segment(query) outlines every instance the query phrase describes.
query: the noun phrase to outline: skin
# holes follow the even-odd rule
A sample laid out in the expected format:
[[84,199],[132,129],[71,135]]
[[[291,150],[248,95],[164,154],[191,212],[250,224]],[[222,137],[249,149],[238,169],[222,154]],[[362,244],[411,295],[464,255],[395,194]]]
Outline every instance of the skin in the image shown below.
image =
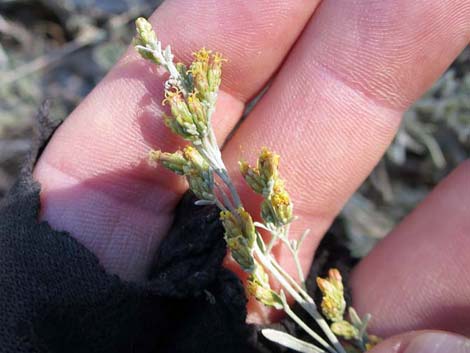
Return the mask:
[[[292,235],[299,236],[306,227],[313,230],[300,255],[305,271],[310,266],[317,244],[341,208],[378,162],[397,131],[403,112],[431,86],[470,41],[470,1],[458,0],[353,0],[300,0],[212,1],[168,0],[150,17],[163,44],[170,43],[179,61],[189,62],[194,51],[204,46],[222,53],[229,59],[224,68],[223,84],[214,119],[219,144],[225,142],[223,156],[246,205],[257,204],[258,200],[246,187],[238,174],[237,161],[241,156],[253,162],[262,146],[269,146],[282,156],[281,171],[300,219],[292,226]],[[55,228],[68,231],[98,256],[106,269],[128,280],[144,280],[156,248],[171,224],[173,209],[186,186],[181,180],[163,169],[151,169],[145,162],[149,149],[175,150],[184,143],[171,134],[160,119],[163,77],[130,49],[57,131],[37,164],[34,175],[42,185],[42,217]],[[470,283],[468,250],[470,246],[470,165],[467,161],[442,182],[423,203],[358,266],[352,277],[354,304],[360,313],[370,312],[374,317],[372,331],[385,337],[410,330],[436,329],[470,335]],[[238,121],[245,105],[272,78],[272,83],[268,91],[229,141],[224,141]],[[277,316],[250,302],[249,319],[256,322],[269,320]],[[291,273],[296,272],[286,249],[277,248],[278,259]]]

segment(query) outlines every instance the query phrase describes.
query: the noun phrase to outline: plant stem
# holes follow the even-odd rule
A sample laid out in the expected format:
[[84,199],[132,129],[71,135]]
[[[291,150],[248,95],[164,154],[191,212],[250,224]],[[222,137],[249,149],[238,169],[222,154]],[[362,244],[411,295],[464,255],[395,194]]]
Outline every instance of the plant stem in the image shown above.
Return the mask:
[[233,205],[228,196],[221,186],[217,183],[214,183],[214,184],[221,195],[222,197],[223,202],[225,206],[224,209],[226,208],[230,210],[233,213],[235,210]]
[[271,234],[271,238],[266,249],[266,253],[271,253],[273,247],[276,243],[280,236],[278,232],[268,227],[269,230]]
[[338,353],[346,353],[339,341],[330,328],[325,320],[318,311],[312,298],[302,290],[303,294],[307,296],[304,298],[293,288],[289,282],[273,265],[271,256],[263,254],[263,253],[256,244],[255,247],[255,253],[259,260],[265,268],[269,270],[273,276],[277,279],[282,286],[307,312],[317,323],[324,332],[327,337],[333,345],[335,349]]
[[[286,272],[280,273],[273,263],[280,267],[275,260],[269,254],[270,249],[268,248],[264,253],[256,244],[254,248],[254,252],[264,267],[269,270],[272,274],[280,283],[284,288],[307,312],[317,323],[324,332],[327,337],[333,345],[337,353],[346,353],[346,352],[335,335],[331,330],[328,324],[318,311],[316,305],[313,300],[301,286]],[[214,168],[215,171],[228,187],[231,193],[235,203],[238,207],[242,206],[240,199],[237,192],[226,171],[225,165],[223,163],[220,158],[222,168],[220,169]],[[294,285],[295,289],[292,287],[291,283]],[[278,238],[281,235],[277,234]],[[220,153],[217,147],[217,151]]]
[[282,294],[281,297],[283,304],[283,308],[287,315],[295,322],[308,334],[319,343],[326,349],[331,353],[336,353],[336,350],[332,348],[330,344],[329,344],[319,335],[304,323],[301,318],[296,315],[291,309],[286,300],[285,295]]
[[[202,141],[200,145],[193,145],[214,170],[214,171],[220,178],[229,189],[236,208],[242,207],[242,203],[237,191],[230,178],[224,163],[222,162],[221,154],[214,137],[211,143],[211,138],[206,137]],[[209,129],[209,136],[211,133],[212,129]],[[215,146],[212,144],[215,143]]]
[[294,289],[298,291],[300,295],[306,299],[307,296],[308,298],[308,295],[300,285],[276,262],[278,261],[272,260],[272,263],[275,268],[287,279],[294,288]]
[[304,274],[301,266],[298,254],[298,249],[294,249],[287,238],[281,238],[281,239],[288,248],[291,253],[294,260],[299,277],[299,279],[302,284],[302,286],[304,286],[305,280]]

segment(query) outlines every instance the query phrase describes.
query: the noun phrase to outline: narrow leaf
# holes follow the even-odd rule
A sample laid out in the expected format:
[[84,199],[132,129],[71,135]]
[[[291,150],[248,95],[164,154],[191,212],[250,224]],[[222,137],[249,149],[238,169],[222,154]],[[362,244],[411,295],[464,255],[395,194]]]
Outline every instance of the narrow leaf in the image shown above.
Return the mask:
[[301,340],[287,333],[280,331],[272,329],[263,329],[261,332],[265,338],[273,342],[277,343],[281,345],[299,352],[306,353],[326,353],[326,351],[310,343]]

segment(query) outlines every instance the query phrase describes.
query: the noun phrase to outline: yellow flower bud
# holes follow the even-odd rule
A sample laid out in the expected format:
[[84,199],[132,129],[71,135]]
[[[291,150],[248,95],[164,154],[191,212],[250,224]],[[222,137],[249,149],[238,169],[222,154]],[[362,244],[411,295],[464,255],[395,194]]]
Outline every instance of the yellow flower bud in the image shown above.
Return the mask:
[[183,155],[188,164],[185,171],[190,188],[199,199],[204,200],[214,201],[215,197],[213,190],[214,184],[213,173],[208,163],[194,147],[190,146],[186,146],[183,151]]
[[368,351],[375,347],[378,344],[383,341],[380,337],[373,335],[368,335],[367,337],[367,341],[368,341],[365,346],[366,346],[366,350]]
[[135,21],[138,38],[145,44],[142,45],[148,44],[146,43],[156,42],[157,40],[155,32],[154,32],[151,24],[145,18],[141,17],[140,17]]
[[183,154],[179,151],[172,153],[157,151],[151,151],[149,155],[149,160],[152,162],[158,162],[162,164],[166,168],[180,175],[185,175],[188,164],[187,160],[184,158]]
[[208,123],[206,111],[201,102],[197,97],[197,94],[194,92],[189,95],[187,101],[188,107],[193,117],[193,120],[197,127],[198,131],[200,131],[201,135],[205,135],[207,131],[208,127]]
[[245,238],[240,237],[234,238],[226,239],[227,245],[231,252],[233,258],[240,266],[245,272],[250,273],[254,270],[255,266],[251,249],[247,246]]
[[209,170],[209,165],[207,162],[195,148],[189,145],[183,149],[183,155],[184,157],[188,162],[190,164],[191,168],[196,170],[199,172],[204,172],[208,170]]
[[188,146],[182,152],[178,151],[174,153],[169,153],[158,151],[152,151],[149,156],[149,160],[152,162],[159,162],[166,168],[176,173],[177,174],[186,176],[190,188],[197,197],[202,200],[213,201],[215,200],[215,196],[213,192],[214,183],[213,172],[208,164],[195,148]]
[[324,278],[317,277],[317,284],[323,295],[321,306],[323,314],[331,321],[335,322],[343,320],[344,312],[346,308],[346,303],[344,297],[344,290],[340,273],[337,269],[331,269],[328,274],[328,278],[324,279]]
[[264,181],[267,186],[270,182],[273,183],[278,179],[278,171],[279,159],[280,159],[279,155],[269,151],[265,146],[262,150],[258,160],[258,166],[260,174]]
[[196,88],[198,97],[203,101],[209,101],[213,100],[214,93],[217,93],[221,82],[222,64],[225,61],[219,53],[214,54],[204,48],[193,54],[195,60],[191,64],[189,72],[192,74],[194,87]]
[[172,90],[165,90],[165,98],[162,103],[164,105],[167,103],[169,103],[172,115],[176,119],[177,119],[180,124],[188,123],[192,123],[192,116],[186,103],[184,100],[180,91],[176,89]]
[[261,214],[266,223],[271,223],[278,227],[285,225],[291,222],[293,218],[293,208],[292,203],[288,194],[285,190],[283,184],[283,180],[277,179],[270,195],[263,202],[261,206]]
[[225,59],[224,59],[220,53],[217,53],[212,56],[212,60],[209,66],[207,77],[208,79],[209,92],[217,92],[221,83],[222,65],[222,63],[227,60]]
[[237,209],[239,217],[240,217],[240,221],[242,233],[245,239],[247,239],[247,243],[250,248],[252,248],[255,240],[256,238],[256,233],[254,224],[251,215],[241,207]]
[[337,335],[342,337],[347,340],[355,339],[359,339],[359,330],[347,321],[343,320],[342,321],[338,321],[333,323],[331,326],[332,331]]
[[[140,46],[145,47],[150,49],[154,49],[158,42],[157,37],[155,33],[152,28],[152,25],[144,18],[140,17],[135,21],[137,33],[133,41],[133,46]],[[152,52],[144,50],[139,47],[138,51],[140,55],[144,58],[152,61],[160,65],[160,61],[154,56]]]
[[251,167],[247,162],[243,161],[239,162],[240,171],[251,188],[256,192],[262,194],[265,198],[269,198],[273,191],[274,184],[281,182],[278,171],[279,155],[276,154],[270,151],[266,148],[263,148],[258,159],[256,167]]
[[242,175],[247,183],[251,188],[254,192],[261,194],[262,194],[265,186],[257,168],[253,168],[249,166],[249,164],[245,161],[240,161],[239,164],[239,168]]
[[194,87],[198,92],[199,97],[205,101],[209,91],[208,74],[208,70],[209,56],[210,52],[206,51],[204,48],[199,51],[193,54],[195,59],[191,64],[189,72],[192,74]]
[[267,306],[271,306],[281,310],[282,306],[282,301],[278,294],[271,289],[269,282],[269,278],[262,266],[256,264],[256,268],[254,272],[248,277],[247,284],[247,291],[250,295],[254,296],[257,300]]
[[208,132],[208,123],[206,117],[205,109],[194,93],[189,96],[186,100],[178,89],[165,90],[165,98],[162,102],[164,105],[168,103],[170,106],[172,117],[165,116],[164,119],[166,125],[175,133],[189,141],[200,141]]
[[255,229],[251,216],[241,207],[237,209],[235,214],[229,211],[222,211],[219,215],[225,230],[225,239],[234,259],[242,268],[246,272],[251,273],[255,267],[252,252],[255,239],[256,236]]
[[207,50],[205,47],[202,48],[196,52],[193,53],[193,56],[196,62],[199,62],[203,64],[204,65],[203,69],[207,72],[210,56],[212,52],[211,50]]

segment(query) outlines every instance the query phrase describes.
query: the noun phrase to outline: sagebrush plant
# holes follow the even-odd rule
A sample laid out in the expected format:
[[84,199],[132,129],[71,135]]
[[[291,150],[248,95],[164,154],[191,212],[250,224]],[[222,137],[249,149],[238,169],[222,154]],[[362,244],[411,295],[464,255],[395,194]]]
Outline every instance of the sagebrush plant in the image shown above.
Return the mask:
[[[199,200],[195,204],[202,205],[214,204],[220,208],[220,219],[225,230],[225,239],[232,257],[248,275],[246,287],[247,293],[265,305],[283,311],[312,337],[315,344],[305,342],[285,333],[269,329],[261,331],[266,338],[301,352],[328,352],[333,353],[364,352],[378,342],[378,338],[366,333],[369,316],[361,319],[351,307],[345,317],[346,305],[341,275],[337,269],[331,269],[327,278],[317,278],[317,283],[323,294],[320,313],[312,297],[307,293],[298,255],[303,241],[307,235],[308,230],[297,240],[289,238],[289,227],[294,220],[293,205],[279,172],[279,156],[265,147],[261,149],[256,165],[252,167],[247,161],[239,161],[240,172],[252,190],[262,196],[260,222],[254,222],[252,216],[246,211],[224,164],[211,124],[212,116],[215,110],[222,72],[222,66],[225,60],[219,53],[214,53],[204,48],[193,54],[195,60],[188,66],[182,63],[174,63],[170,45],[163,49],[150,23],[144,17],[136,20],[137,35],[134,39],[134,46],[142,57],[165,69],[170,74],[165,84],[165,96],[162,104],[169,106],[170,114],[163,117],[165,123],[173,132],[190,143],[182,150],[174,152],[151,151],[149,158],[153,163],[157,163],[178,174],[186,177],[190,188]],[[281,267],[272,254],[272,248],[280,242],[290,250],[298,271],[299,283]],[[287,292],[316,322],[323,331],[325,339],[308,326],[303,320],[292,311],[286,298]],[[278,292],[270,287],[270,277],[277,279],[282,288]],[[270,240],[266,243],[259,233],[260,228],[270,233]]]

